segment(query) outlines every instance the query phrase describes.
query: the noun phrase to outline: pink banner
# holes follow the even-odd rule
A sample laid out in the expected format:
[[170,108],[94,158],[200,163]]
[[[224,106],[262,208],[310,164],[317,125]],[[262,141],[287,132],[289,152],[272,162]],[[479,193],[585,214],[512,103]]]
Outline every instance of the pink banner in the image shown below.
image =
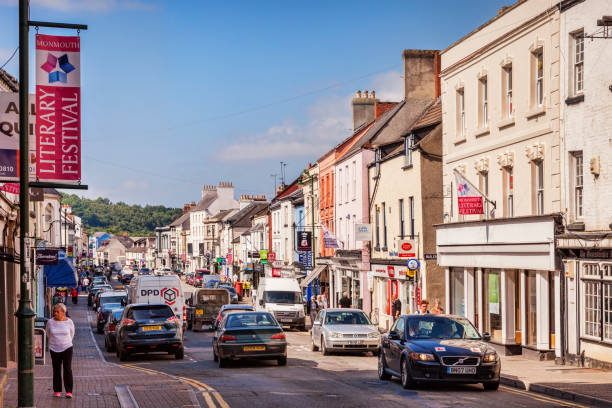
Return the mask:
[[36,124],[37,150],[36,177],[43,181],[76,182],[81,180],[81,103],[80,80],[80,37],[72,37],[36,35],[36,105],[37,119]]
[[474,197],[463,197],[459,196],[458,199],[459,214],[463,215],[482,214],[484,213],[483,208],[483,201],[482,197],[478,196]]

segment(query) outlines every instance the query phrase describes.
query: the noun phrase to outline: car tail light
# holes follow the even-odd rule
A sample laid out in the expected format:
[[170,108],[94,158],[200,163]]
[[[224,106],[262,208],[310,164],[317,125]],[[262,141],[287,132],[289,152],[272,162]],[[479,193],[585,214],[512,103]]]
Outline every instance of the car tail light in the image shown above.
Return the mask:
[[114,332],[115,330],[115,325],[109,325],[109,331]]
[[277,333],[279,334],[272,335],[271,338],[272,339],[286,339],[286,335],[283,333]]
[[165,321],[169,322],[173,322],[178,323],[179,321],[178,317],[176,316],[172,316],[170,317]]
[[137,322],[131,319],[127,319],[127,318],[123,320],[123,324],[128,325],[134,324]]
[[231,341],[235,341],[238,339],[234,336],[228,335],[223,335],[220,339],[221,342]]
[[103,320],[104,317],[102,313],[100,312],[98,315],[98,320]]

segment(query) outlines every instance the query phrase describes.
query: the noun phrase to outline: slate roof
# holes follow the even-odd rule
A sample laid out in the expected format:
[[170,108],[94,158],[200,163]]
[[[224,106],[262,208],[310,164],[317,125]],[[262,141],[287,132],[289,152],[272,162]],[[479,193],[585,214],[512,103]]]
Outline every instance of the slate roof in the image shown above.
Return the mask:
[[372,141],[372,145],[375,147],[392,143],[397,141],[409,133],[416,123],[422,116],[424,111],[436,101],[433,99],[406,99],[396,113],[380,131]]
[[227,220],[234,228],[247,227],[251,227],[251,219],[254,215],[267,208],[269,204],[268,202],[251,202],[250,204],[227,219]]
[[235,211],[235,209],[231,209],[227,210],[221,210],[216,214],[212,217],[206,219],[205,221],[208,222],[216,222],[221,221],[233,211]]
[[171,227],[175,227],[183,224],[186,219],[190,219],[190,215],[189,212],[185,212],[187,213],[183,214],[171,223],[168,225]]
[[203,211],[207,209],[217,198],[218,196],[216,192],[214,192],[207,195],[201,200],[200,200],[192,211]]
[[6,86],[11,92],[18,92],[19,90],[19,83],[17,79],[2,69],[0,69],[0,82]]
[[367,143],[375,137],[387,124],[397,113],[402,107],[406,101],[403,100],[397,104],[391,109],[382,114],[374,123],[347,152],[343,157],[350,157],[354,153],[359,150]]

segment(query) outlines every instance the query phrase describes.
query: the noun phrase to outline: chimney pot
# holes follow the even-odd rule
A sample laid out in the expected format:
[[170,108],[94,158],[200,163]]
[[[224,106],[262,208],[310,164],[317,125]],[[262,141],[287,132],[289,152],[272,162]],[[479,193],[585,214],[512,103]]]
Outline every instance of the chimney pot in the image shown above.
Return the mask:
[[364,98],[367,98],[365,99],[369,98],[369,94],[368,90],[365,90],[364,93]]
[[373,91],[375,90],[371,91],[371,98],[374,99],[375,97],[375,91]]
[[356,92],[356,98],[361,98],[361,92],[362,91],[358,90]]

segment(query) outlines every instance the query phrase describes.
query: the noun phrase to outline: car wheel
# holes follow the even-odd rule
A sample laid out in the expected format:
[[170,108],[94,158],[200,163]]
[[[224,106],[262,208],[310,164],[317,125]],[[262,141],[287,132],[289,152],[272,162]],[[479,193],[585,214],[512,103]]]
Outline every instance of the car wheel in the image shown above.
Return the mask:
[[214,349],[214,346],[213,349],[213,360],[214,362],[218,362],[218,357]]
[[109,345],[108,339],[105,338],[105,349],[107,352],[111,352],[110,343]]
[[326,346],[324,337],[321,337],[321,351],[324,356],[326,356],[330,355],[329,351]]
[[378,365],[378,376],[380,380],[386,381],[391,379],[391,375],[386,372],[386,368],[385,359],[383,352],[379,352]]
[[278,366],[286,366],[287,364],[287,357],[281,357],[277,359],[277,362]]
[[127,360],[129,356],[127,352],[128,351],[123,350],[119,350],[118,353],[119,353],[119,357],[120,361],[127,361]]
[[98,334],[102,334],[103,332],[103,330],[99,328],[97,328],[97,332]]
[[187,328],[188,330],[192,330],[193,326],[192,322],[190,319],[187,324]]
[[498,390],[500,383],[499,381],[494,381],[492,382],[487,382],[483,383],[483,386],[485,390],[492,391]]
[[318,351],[319,349],[318,345],[317,347],[316,344],[315,345],[314,340],[312,340],[312,345],[311,347],[312,351]]
[[413,388],[415,384],[410,375],[408,364],[408,360],[406,358],[402,358],[401,365],[401,383],[403,388],[406,389]]
[[184,357],[184,348],[181,347],[175,354],[175,359],[180,360],[182,360]]

